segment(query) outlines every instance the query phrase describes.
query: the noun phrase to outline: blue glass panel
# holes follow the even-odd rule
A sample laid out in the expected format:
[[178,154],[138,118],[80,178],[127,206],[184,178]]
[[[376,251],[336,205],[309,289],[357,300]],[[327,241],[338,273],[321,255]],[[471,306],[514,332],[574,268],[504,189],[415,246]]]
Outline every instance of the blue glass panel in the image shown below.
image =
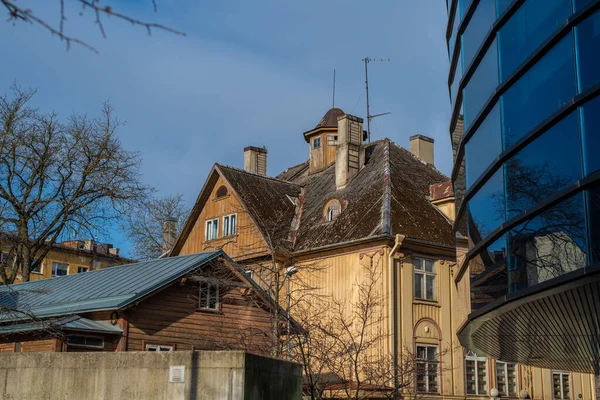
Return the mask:
[[474,134],[465,145],[466,163],[467,168],[466,175],[467,190],[473,184],[491,163],[502,151],[501,128],[499,105],[497,104],[492,110]]
[[503,173],[501,167],[477,192],[468,202],[469,219],[468,223],[469,231],[469,236],[475,245],[487,236],[505,220],[504,190]]
[[507,219],[524,212],[566,186],[582,178],[581,145],[579,130],[579,123],[577,113],[573,112],[518,153],[505,164]]
[[468,10],[470,3],[471,5],[472,0],[459,0],[459,4],[458,5],[459,11],[460,21],[462,21],[467,10]]
[[469,81],[463,92],[464,97],[463,101],[465,114],[465,132],[469,127],[486,102],[494,92],[499,82],[498,73],[497,42],[495,39],[486,53],[481,62]]
[[505,150],[572,98],[576,93],[576,83],[572,34],[569,34],[552,49],[502,96],[503,135]]
[[584,267],[587,262],[587,240],[585,228],[583,193],[580,192],[534,218],[523,223],[509,232],[509,280],[511,291],[523,289],[560,276]]
[[476,9],[467,26],[462,36],[462,47],[464,64],[467,68],[472,61],[484,38],[490,29],[495,20],[495,6],[493,1],[479,1]]
[[451,103],[453,107],[456,100],[457,94],[458,92],[459,84],[463,76],[462,59],[460,56],[459,58],[455,72],[453,81],[451,87]]
[[588,88],[600,82],[600,10],[580,23],[575,29],[576,35],[577,49],[578,77],[579,91],[582,92]]
[[501,29],[498,34],[500,66],[500,78],[503,82],[529,56],[562,24],[571,13],[570,0],[527,0]]
[[454,47],[456,42],[458,28],[460,24],[460,20],[458,18],[458,12],[455,12],[455,17],[453,23],[452,31],[448,47],[450,59],[451,58],[454,51]]
[[589,239],[592,262],[592,264],[600,264],[600,183],[590,189],[587,193],[588,209],[590,225],[590,234]]
[[503,14],[510,4],[512,4],[514,0],[496,0],[496,11],[497,17],[499,17]]
[[595,171],[600,170],[600,157],[597,155],[600,148],[600,97],[596,97],[584,105],[581,110],[583,133],[584,161],[586,175],[588,175]]
[[471,307],[472,311],[480,308],[504,296],[508,293],[508,282],[506,257],[507,253],[506,239],[505,235],[501,237],[481,252],[469,262],[469,266],[471,285]]
[[574,10],[575,12],[580,10],[582,9],[589,4],[594,2],[598,0],[573,0],[573,4]]

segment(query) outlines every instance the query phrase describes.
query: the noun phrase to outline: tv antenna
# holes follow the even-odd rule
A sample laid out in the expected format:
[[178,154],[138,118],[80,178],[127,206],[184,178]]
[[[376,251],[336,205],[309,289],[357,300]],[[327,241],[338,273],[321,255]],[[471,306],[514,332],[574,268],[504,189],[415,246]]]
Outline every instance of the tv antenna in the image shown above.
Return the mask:
[[366,108],[367,114],[366,112],[367,126],[367,136],[369,144],[371,139],[370,123],[373,118],[381,116],[391,114],[388,112],[372,115],[370,113],[369,93],[368,80],[368,64],[371,62],[388,62],[392,61],[388,58],[386,59],[382,58],[372,59],[374,58],[365,57],[362,61],[364,62],[365,68],[365,75],[366,97]]
[[334,68],[333,73],[333,91],[332,108],[336,107],[335,106],[335,97],[336,79],[336,71]]

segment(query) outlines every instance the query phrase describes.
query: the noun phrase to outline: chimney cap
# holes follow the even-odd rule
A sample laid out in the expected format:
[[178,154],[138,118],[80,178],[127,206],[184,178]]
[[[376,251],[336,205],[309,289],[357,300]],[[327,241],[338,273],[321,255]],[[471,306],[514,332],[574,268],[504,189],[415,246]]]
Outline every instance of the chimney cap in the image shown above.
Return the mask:
[[434,143],[434,139],[430,137],[419,134],[417,134],[410,137],[410,141],[412,141],[418,139],[426,141],[432,143]]
[[345,114],[337,117],[338,122],[339,121],[343,119],[349,119],[356,122],[362,123],[364,122],[363,118],[358,117],[350,114]]
[[268,148],[264,147],[248,146],[243,149],[245,151],[243,152],[250,151],[255,151],[261,153],[267,153],[267,149]]

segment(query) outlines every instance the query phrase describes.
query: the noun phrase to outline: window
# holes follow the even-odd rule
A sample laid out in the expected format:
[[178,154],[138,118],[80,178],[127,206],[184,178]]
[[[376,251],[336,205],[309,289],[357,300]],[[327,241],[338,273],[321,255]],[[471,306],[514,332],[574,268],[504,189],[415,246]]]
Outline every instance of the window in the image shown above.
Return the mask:
[[583,134],[585,169],[586,176],[600,169],[600,157],[597,156],[598,150],[596,149],[600,148],[600,135],[597,134],[600,132],[600,97],[597,97],[587,103],[580,109],[581,115],[581,124],[583,128]]
[[235,235],[237,226],[236,225],[237,219],[237,215],[235,214],[230,214],[232,215],[224,216],[223,219],[223,236],[226,236]]
[[469,222],[468,226],[469,232],[469,236],[473,241],[476,244],[486,237],[505,220],[504,185],[504,178],[503,169],[499,168],[475,194],[468,202],[468,210]]
[[327,145],[330,146],[336,146],[337,144],[338,139],[338,135],[327,135]]
[[466,392],[468,395],[486,395],[487,393],[488,382],[487,375],[487,358],[479,356],[471,351],[467,351],[465,359]]
[[502,143],[500,113],[500,108],[497,104],[490,112],[475,133],[468,141],[465,146],[466,162],[466,188],[469,189],[472,185],[481,175],[502,151]]
[[253,271],[251,270],[246,270],[245,272],[244,270],[244,275],[249,279],[253,279]]
[[416,368],[417,372],[416,383],[418,392],[435,393],[439,393],[438,379],[439,372],[438,363],[439,365],[438,356],[438,347],[434,345],[421,345],[417,344],[417,363]]
[[329,202],[325,210],[325,217],[327,221],[331,221],[335,220],[338,216],[340,212],[340,205],[339,201],[334,199]]
[[414,297],[417,299],[436,301],[436,277],[434,261],[426,259],[416,258],[414,260]]
[[569,372],[553,372],[552,375],[554,399],[557,400],[564,400],[571,399],[570,393],[570,389]]
[[481,45],[491,26],[494,22],[496,18],[494,1],[480,1],[477,6],[462,36],[462,40],[463,60],[466,68],[471,63],[477,51]]
[[100,337],[85,336],[79,335],[67,335],[67,345],[81,347],[99,348],[102,349],[104,348],[104,339]]
[[217,238],[218,236],[218,218],[214,218],[216,219],[206,220],[205,240],[212,240]]
[[314,138],[312,142],[313,144],[313,149],[317,149],[321,147],[321,138],[319,137],[315,138]]
[[173,351],[173,346],[171,345],[150,344],[149,344],[145,344],[145,351],[156,352],[166,352]]
[[500,395],[505,396],[512,397],[516,397],[518,392],[517,379],[517,373],[516,364],[508,363],[497,361],[496,364],[496,385]]
[[88,267],[80,266],[77,269],[77,273],[89,272],[89,268]]
[[199,295],[199,308],[207,310],[217,310],[219,303],[218,299],[219,297],[219,288],[218,284],[207,282],[201,282],[199,286],[200,286]]
[[215,196],[215,198],[219,198],[224,197],[228,195],[228,191],[226,186],[222,185],[217,189]]
[[464,128],[466,132],[474,120],[495,90],[499,83],[498,70],[497,39],[492,44],[488,49],[485,55],[482,59],[478,67],[471,77],[463,92],[464,120]]
[[68,264],[59,263],[57,262],[53,262],[52,265],[52,276],[55,277],[60,276],[64,276],[68,274]]
[[502,104],[504,149],[508,148],[517,142],[523,136],[571,99],[576,93],[576,80],[573,41],[571,32],[557,44],[516,82],[501,98]]

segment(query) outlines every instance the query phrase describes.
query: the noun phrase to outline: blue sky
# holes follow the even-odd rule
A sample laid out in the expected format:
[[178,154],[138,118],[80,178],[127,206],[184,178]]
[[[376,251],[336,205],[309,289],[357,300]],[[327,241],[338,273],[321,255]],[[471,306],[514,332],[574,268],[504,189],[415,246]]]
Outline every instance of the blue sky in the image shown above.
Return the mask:
[[[448,175],[452,164],[448,130],[450,111],[447,89],[448,60],[445,43],[446,9],[445,0],[307,0],[303,1],[269,0],[214,0],[210,1],[158,0],[159,12],[154,14],[150,0],[132,0],[113,3],[113,9],[186,32],[186,38],[155,30],[149,38],[145,30],[114,19],[105,19],[106,39],[102,38],[89,11],[79,15],[79,8],[67,8],[66,33],[78,36],[98,48],[100,55],[75,45],[67,52],[64,44],[39,27],[24,24],[0,23],[1,89],[6,93],[12,82],[39,89],[33,103],[44,110],[55,110],[63,119],[74,113],[98,114],[103,101],[110,100],[120,118],[128,122],[119,134],[124,146],[143,153],[143,181],[158,188],[160,195],[182,193],[189,206],[193,203],[212,165],[216,162],[241,167],[243,163],[243,146],[268,146],[268,174],[273,175],[308,158],[308,145],[303,141],[302,132],[311,129],[331,106],[333,68],[337,71],[336,107],[364,118],[365,110],[363,57],[390,57],[391,63],[370,63],[371,113],[392,112],[372,123],[372,139],[387,137],[407,148],[410,136],[419,133],[435,138],[436,166]],[[19,4],[28,5],[51,23],[58,22],[58,1],[20,0]],[[118,231],[108,239],[127,252],[129,246]]]

